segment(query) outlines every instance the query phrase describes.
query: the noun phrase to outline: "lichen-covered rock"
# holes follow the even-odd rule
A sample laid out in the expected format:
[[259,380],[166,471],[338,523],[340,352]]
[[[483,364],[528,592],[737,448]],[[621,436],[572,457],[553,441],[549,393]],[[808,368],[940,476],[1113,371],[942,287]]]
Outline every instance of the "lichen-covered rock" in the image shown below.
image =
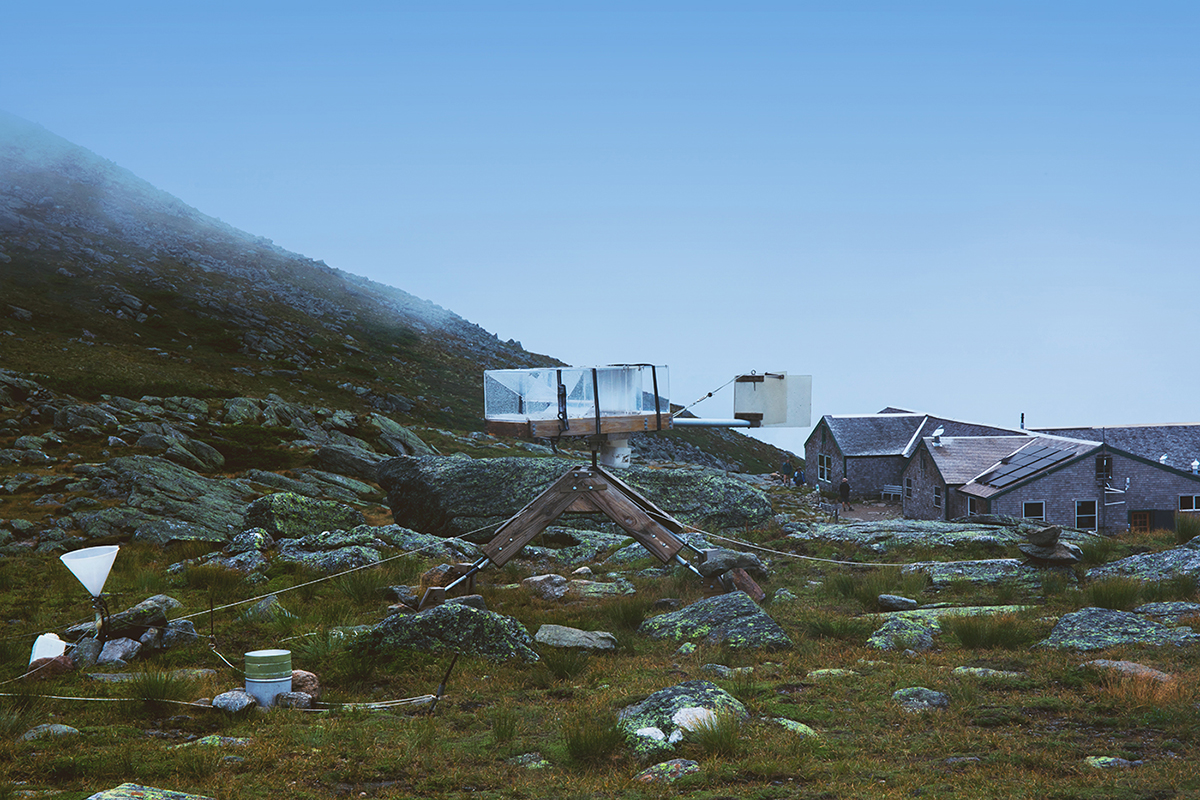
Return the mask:
[[641,783],[673,783],[687,775],[697,774],[701,773],[701,767],[697,762],[685,759],[678,758],[668,760],[644,769],[633,777],[633,781]]
[[892,699],[900,705],[906,712],[917,712],[949,708],[949,699],[946,694],[923,687],[911,687],[893,692]]
[[[92,514],[81,514],[77,521],[86,536],[132,535],[135,529],[155,519],[176,521],[192,525],[197,531],[193,537],[224,541],[240,530],[246,502],[253,496],[245,485],[232,481],[204,477],[194,471],[161,458],[137,455],[112,459],[102,465],[77,467],[75,471],[109,495],[125,497],[125,508],[106,509]],[[200,530],[210,533],[201,537]]]
[[724,548],[714,548],[702,551],[702,558],[699,562],[697,567],[700,573],[706,577],[723,573],[736,568],[741,568],[757,579],[764,580],[768,577],[767,569],[757,555]]
[[934,639],[941,631],[939,623],[935,616],[912,614],[901,612],[890,618],[868,638],[866,646],[882,650],[904,650],[925,651],[932,648]]
[[1089,580],[1113,576],[1130,576],[1145,581],[1164,581],[1179,575],[1188,575],[1200,581],[1200,536],[1176,548],[1156,553],[1150,553],[1131,556],[1090,570],[1087,574]]
[[1186,628],[1172,628],[1135,613],[1096,608],[1087,608],[1063,616],[1046,639],[1034,645],[1034,647],[1086,650],[1096,650],[1125,644],[1190,646],[1200,644],[1200,635]]
[[[1040,585],[1044,570],[1023,563],[1017,559],[1006,558],[963,561],[937,562],[914,562],[901,568],[904,574],[925,573],[935,589],[944,588],[953,583],[962,581],[974,584],[990,585],[1011,582],[1035,586]],[[1064,575],[1070,575],[1069,571],[1064,571]]]
[[[703,709],[714,714],[731,713],[739,720],[746,720],[749,715],[743,704],[711,681],[688,681],[653,693],[643,701],[623,708],[618,714],[618,725],[625,733],[634,750],[645,756],[670,750],[681,738],[683,718],[677,719],[681,712],[692,709]],[[663,738],[638,731],[651,731],[657,729]]]
[[[576,463],[563,459],[490,458],[477,460],[458,454],[450,457],[406,456],[383,461],[378,470],[379,483],[387,492],[394,519],[406,527],[441,535],[459,535],[508,519]],[[637,467],[621,471],[621,478],[669,514],[685,522],[721,528],[760,524],[771,517],[770,502],[759,490],[721,472],[709,470],[653,470]],[[594,527],[597,520],[607,520],[600,514],[584,517],[582,522],[573,514],[559,518],[559,525]]]
[[1135,613],[1150,617],[1158,621],[1178,623],[1182,618],[1200,616],[1200,603],[1181,601],[1170,601],[1144,604],[1132,610]]
[[781,627],[742,591],[703,599],[681,610],[653,617],[644,621],[638,631],[655,639],[692,640],[703,640],[711,644],[722,644],[736,649],[751,648],[775,649],[790,648],[793,644]]
[[342,445],[328,444],[318,449],[315,462],[324,470],[338,474],[355,478],[362,481],[375,482],[377,467],[386,457],[368,450]]
[[295,539],[328,531],[347,530],[365,524],[365,519],[360,511],[333,500],[317,500],[289,492],[284,492],[263,496],[246,507],[242,529],[262,528],[276,540]]
[[76,736],[80,735],[80,731],[73,727],[61,724],[51,723],[36,726],[27,731],[20,737],[20,741],[30,741],[47,737]]
[[461,604],[446,604],[411,614],[393,614],[360,636],[354,645],[369,653],[386,653],[398,650],[414,650],[436,653],[449,652],[482,657],[496,661],[516,659],[532,662],[539,660],[537,653],[530,648],[531,637],[522,625],[513,618]]
[[[124,637],[139,639],[148,629],[165,627],[167,623],[167,612],[180,606],[179,601],[166,595],[155,595],[123,611],[111,615],[107,623],[106,637],[110,639]],[[78,639],[84,636],[94,635],[96,629],[94,621],[71,626],[65,633],[65,638],[72,640]]]

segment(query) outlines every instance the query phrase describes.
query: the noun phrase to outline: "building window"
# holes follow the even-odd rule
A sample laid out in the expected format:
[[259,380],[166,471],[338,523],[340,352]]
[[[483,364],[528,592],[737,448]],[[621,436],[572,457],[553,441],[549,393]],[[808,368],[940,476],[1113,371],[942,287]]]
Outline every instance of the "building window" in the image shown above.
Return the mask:
[[934,486],[933,491],[933,503],[935,508],[943,508],[943,490],[941,486]]
[[1178,507],[1179,511],[1200,511],[1200,495],[1180,495]]
[[983,502],[977,498],[968,496],[967,501],[967,515],[969,516],[980,515],[983,511]]
[[831,456],[823,454],[818,454],[817,464],[818,468],[818,472],[817,477],[818,481],[831,482],[832,478],[832,470],[833,460]]
[[921,469],[923,477],[926,473],[928,468],[927,455],[924,451],[921,454]]
[[1098,484],[1106,484],[1112,481],[1113,473],[1113,465],[1112,456],[1108,455],[1100,455],[1096,457],[1095,466],[1095,479]]
[[1095,530],[1097,526],[1097,504],[1095,500],[1078,500],[1075,504],[1075,528],[1082,530]]
[[1032,501],[1023,503],[1022,515],[1024,518],[1045,521],[1045,505],[1044,501]]
[[913,483],[912,479],[906,477],[904,485],[904,493],[906,498],[910,500],[913,496]]

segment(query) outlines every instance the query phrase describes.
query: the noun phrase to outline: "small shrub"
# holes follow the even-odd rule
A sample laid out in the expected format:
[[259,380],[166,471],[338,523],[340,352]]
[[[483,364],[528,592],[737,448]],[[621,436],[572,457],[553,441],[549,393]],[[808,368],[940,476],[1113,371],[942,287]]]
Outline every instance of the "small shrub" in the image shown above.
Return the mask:
[[1200,515],[1193,513],[1177,513],[1175,516],[1175,538],[1177,543],[1182,544],[1187,543],[1200,534]]
[[716,713],[711,719],[700,723],[695,729],[690,732],[689,737],[706,755],[730,758],[736,757],[741,749],[741,724],[736,715],[725,711]]
[[617,724],[614,716],[610,713],[585,713],[574,715],[563,725],[562,732],[566,754],[571,761],[581,766],[595,767],[610,761],[617,753],[624,741],[624,734]]
[[1083,593],[1086,601],[1090,606],[1101,608],[1117,610],[1130,610],[1138,604],[1142,584],[1137,579],[1123,576],[1113,576],[1096,581],[1086,586]]
[[1151,708],[1171,708],[1182,705],[1187,705],[1188,691],[1184,683],[1176,679],[1164,681],[1153,678],[1109,674],[1105,676],[1101,684],[1104,695],[1122,708],[1144,709]]
[[1033,624],[1020,618],[1016,614],[980,615],[957,615],[944,618],[941,622],[943,629],[954,636],[965,649],[1006,649],[1013,650],[1027,647],[1038,638],[1039,631]]
[[900,567],[886,567],[863,572],[840,572],[829,576],[825,582],[826,590],[837,596],[856,600],[868,611],[879,611],[878,597],[882,594],[898,594],[906,596],[920,595],[927,587],[927,576],[917,572],[903,573]]

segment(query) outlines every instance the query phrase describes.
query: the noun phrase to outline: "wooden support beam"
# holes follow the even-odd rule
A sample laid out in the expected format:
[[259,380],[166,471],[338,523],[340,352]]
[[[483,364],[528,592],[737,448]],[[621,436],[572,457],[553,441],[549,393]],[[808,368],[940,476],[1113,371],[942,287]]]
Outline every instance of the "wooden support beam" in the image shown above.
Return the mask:
[[[551,523],[571,507],[590,495],[604,492],[608,487],[608,482],[588,468],[577,467],[570,470],[502,525],[489,543],[482,548],[483,553],[497,566],[502,566]],[[582,505],[583,510],[592,510],[593,506]]]
[[517,438],[548,438],[593,436],[599,434],[618,434],[672,429],[672,417],[668,411],[659,415],[652,414],[600,417],[598,431],[595,417],[569,418],[567,431],[560,430],[561,424],[558,419],[514,421],[503,421],[489,420],[484,424],[488,433]]

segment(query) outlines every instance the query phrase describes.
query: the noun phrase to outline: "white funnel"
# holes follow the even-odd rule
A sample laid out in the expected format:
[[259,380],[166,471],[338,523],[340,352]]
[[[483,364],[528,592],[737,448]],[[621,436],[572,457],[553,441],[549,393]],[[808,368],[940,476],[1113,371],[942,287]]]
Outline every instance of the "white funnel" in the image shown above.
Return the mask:
[[61,555],[60,559],[93,597],[99,598],[120,546],[114,545],[85,548]]

